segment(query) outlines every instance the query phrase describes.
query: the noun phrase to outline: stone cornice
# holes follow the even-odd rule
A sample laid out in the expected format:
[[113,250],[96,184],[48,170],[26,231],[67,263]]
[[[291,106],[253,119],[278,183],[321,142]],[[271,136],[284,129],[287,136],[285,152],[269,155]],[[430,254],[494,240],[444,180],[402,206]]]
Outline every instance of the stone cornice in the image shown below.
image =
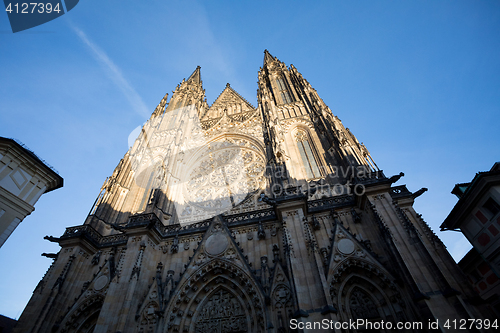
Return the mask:
[[0,187],[0,196],[3,200],[1,202],[11,208],[17,212],[20,212],[24,215],[19,217],[22,220],[25,216],[30,214],[34,209],[35,208],[28,203],[6,190],[2,187]]
[[39,175],[42,179],[46,181],[47,190],[45,192],[49,192],[63,186],[63,178],[56,173],[46,162],[42,160],[31,151],[12,139],[0,137],[0,151],[4,152],[4,155],[11,156],[12,159],[20,161],[29,168],[33,170],[35,174]]

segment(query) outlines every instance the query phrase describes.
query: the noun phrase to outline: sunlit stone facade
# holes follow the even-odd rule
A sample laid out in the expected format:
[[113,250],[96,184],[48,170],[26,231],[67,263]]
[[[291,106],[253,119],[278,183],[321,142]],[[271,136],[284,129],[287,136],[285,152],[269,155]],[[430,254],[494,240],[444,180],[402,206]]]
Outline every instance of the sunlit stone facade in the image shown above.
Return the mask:
[[[481,317],[482,310],[469,301],[475,294],[439,239],[412,207],[414,199],[425,190],[412,193],[404,185],[392,186],[402,175],[387,178],[372,159],[368,151],[332,112],[294,66],[288,67],[265,50],[263,66],[258,73],[257,107],[253,106],[228,85],[212,105],[207,105],[199,67],[176,87],[170,100],[165,96],[144,126],[139,137],[101,188],[101,192],[83,226],[69,227],[60,238],[49,238],[60,244],[61,250],[36,289],[20,320],[17,332],[291,332],[290,323],[343,322],[360,319],[390,322],[422,322],[426,332],[428,321]],[[368,327],[358,326],[359,333]]]

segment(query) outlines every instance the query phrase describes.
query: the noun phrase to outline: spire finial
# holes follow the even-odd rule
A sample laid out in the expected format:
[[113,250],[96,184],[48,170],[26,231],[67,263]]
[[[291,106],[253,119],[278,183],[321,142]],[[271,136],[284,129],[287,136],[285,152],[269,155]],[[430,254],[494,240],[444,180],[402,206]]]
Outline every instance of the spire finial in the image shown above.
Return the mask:
[[266,64],[271,62],[275,60],[273,56],[271,55],[267,49],[265,49],[264,52],[264,68]]
[[188,81],[199,83],[201,82],[201,68],[202,67],[198,66],[196,68],[187,80]]

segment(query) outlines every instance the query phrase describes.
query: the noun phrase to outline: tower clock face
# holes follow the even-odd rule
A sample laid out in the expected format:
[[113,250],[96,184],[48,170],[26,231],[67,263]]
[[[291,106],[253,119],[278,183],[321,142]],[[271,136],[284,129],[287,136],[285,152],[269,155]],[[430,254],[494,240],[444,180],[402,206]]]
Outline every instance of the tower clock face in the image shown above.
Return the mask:
[[265,169],[265,161],[263,156],[256,147],[246,140],[240,139],[226,139],[226,141],[211,143],[207,149],[199,154],[193,165],[185,175],[183,191],[186,206],[180,215],[181,221],[183,216],[200,214],[213,216],[228,211],[240,203],[251,194],[264,187],[265,181],[264,173]]

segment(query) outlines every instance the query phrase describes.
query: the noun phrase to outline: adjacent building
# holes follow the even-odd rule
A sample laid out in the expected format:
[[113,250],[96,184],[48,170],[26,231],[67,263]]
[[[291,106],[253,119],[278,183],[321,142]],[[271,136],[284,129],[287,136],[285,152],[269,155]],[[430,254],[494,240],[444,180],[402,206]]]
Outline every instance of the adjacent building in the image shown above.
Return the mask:
[[500,161],[493,165],[490,171],[477,173],[471,182],[456,184],[452,191],[459,199],[452,211],[441,226],[441,230],[452,230],[462,232],[474,248],[459,262],[459,266],[466,274],[469,280],[482,299],[494,310],[496,314],[500,319],[500,186]]
[[17,322],[16,320],[2,315],[0,315],[0,333],[11,333]]

